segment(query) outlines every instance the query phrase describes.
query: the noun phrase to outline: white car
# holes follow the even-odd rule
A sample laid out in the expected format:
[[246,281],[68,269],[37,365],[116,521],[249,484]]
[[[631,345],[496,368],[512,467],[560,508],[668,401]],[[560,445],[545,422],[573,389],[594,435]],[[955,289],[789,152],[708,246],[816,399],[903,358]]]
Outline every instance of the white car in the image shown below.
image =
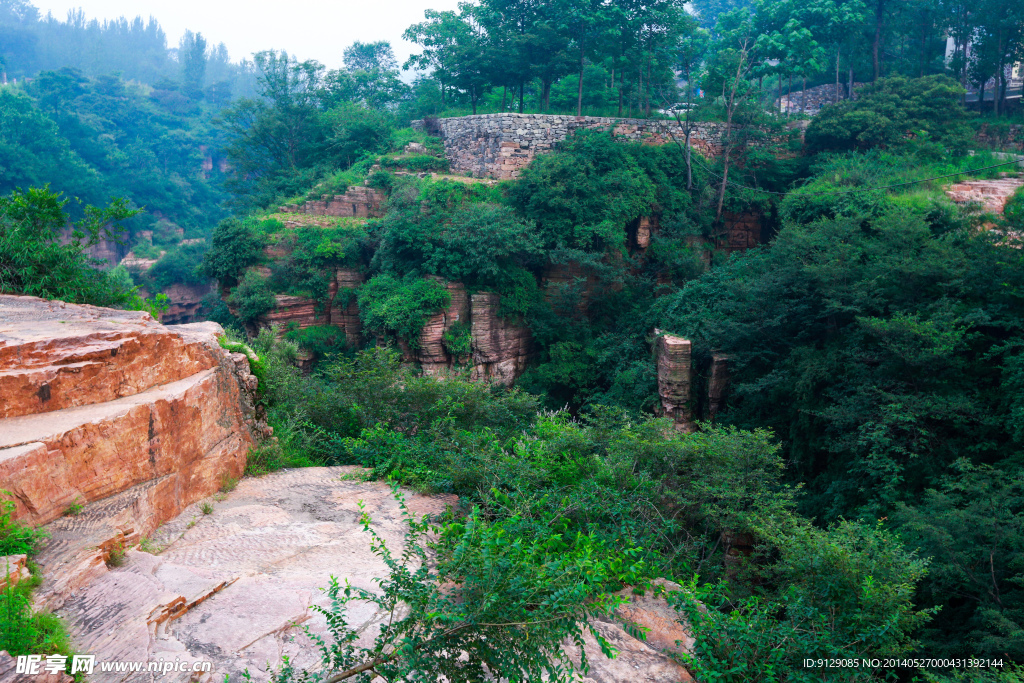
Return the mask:
[[669,115],[673,115],[678,112],[683,113],[696,107],[695,103],[676,103],[667,108],[658,110],[659,113]]

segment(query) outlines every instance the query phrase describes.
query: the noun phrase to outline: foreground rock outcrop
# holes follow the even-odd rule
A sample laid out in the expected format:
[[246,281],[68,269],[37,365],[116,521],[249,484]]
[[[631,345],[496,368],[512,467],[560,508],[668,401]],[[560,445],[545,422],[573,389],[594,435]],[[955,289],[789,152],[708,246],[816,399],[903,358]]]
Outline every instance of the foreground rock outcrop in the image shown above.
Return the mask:
[[144,535],[197,500],[216,491],[225,477],[239,477],[244,468],[246,454],[264,428],[257,423],[252,394],[257,387],[244,355],[228,353],[218,345],[219,325],[206,323],[168,327],[155,322],[147,313],[80,306],[35,298],[2,295],[0,299],[0,489],[9,491],[15,504],[14,518],[36,525],[54,520],[69,508],[131,491],[134,498],[131,528]]
[[955,203],[962,205],[976,204],[984,213],[1002,214],[1005,206],[1011,195],[1024,185],[1024,178],[1016,177],[1001,177],[996,179],[984,180],[969,180],[951,185],[946,191],[946,195]]
[[[205,681],[240,681],[246,668],[257,682],[269,679],[268,665],[279,666],[284,655],[299,669],[315,665],[319,654],[304,629],[326,638],[326,621],[312,606],[327,606],[324,589],[332,576],[369,590],[378,590],[375,579],[386,575],[386,566],[371,552],[369,536],[361,529],[360,514],[365,508],[376,530],[394,550],[400,548],[406,527],[388,483],[363,481],[359,468],[324,467],[289,470],[241,481],[235,491],[206,500],[208,513],[197,503],[152,534],[145,547],[152,552],[129,549],[123,566],[109,570],[103,563],[86,581],[64,582],[48,578],[61,575],[93,540],[90,529],[109,527],[124,511],[124,500],[117,498],[87,506],[78,517],[63,517],[47,527],[53,538],[40,558],[47,577],[45,598],[66,620],[76,647],[103,660],[210,662],[212,670],[197,679]],[[676,683],[692,679],[673,657],[688,651],[693,643],[677,615],[661,597],[628,592],[615,617],[602,619],[594,625],[621,653],[614,661],[604,657],[590,634],[584,638],[592,669],[581,681],[593,683]],[[360,645],[370,645],[387,614],[378,614],[366,603],[352,603],[348,622],[363,630]],[[416,515],[440,513],[457,500],[452,496],[425,496],[405,491],[406,504]],[[651,629],[645,642],[629,636],[623,621]],[[150,681],[149,674],[99,676],[95,680]],[[191,672],[160,676],[160,681],[190,681]],[[568,643],[567,652],[578,659],[579,653]]]

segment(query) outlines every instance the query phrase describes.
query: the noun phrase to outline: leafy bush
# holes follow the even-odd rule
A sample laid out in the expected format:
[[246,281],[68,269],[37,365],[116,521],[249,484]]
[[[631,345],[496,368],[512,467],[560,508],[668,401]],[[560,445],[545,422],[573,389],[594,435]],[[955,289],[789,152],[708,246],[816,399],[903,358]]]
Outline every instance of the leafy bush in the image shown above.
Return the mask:
[[[565,521],[553,516],[533,524],[515,517],[492,521],[475,508],[466,519],[437,526],[412,514],[397,493],[407,529],[401,550],[391,549],[372,527],[369,515],[363,512],[361,520],[375,554],[387,565],[390,575],[377,579],[379,592],[332,582],[327,591],[330,607],[314,607],[328,620],[331,642],[317,638],[323,658],[316,673],[296,671],[288,661],[270,676],[273,682],[351,678],[362,673],[361,681],[377,676],[399,681],[425,672],[451,680],[484,680],[489,677],[566,682],[577,680],[577,664],[566,654],[563,644],[570,639],[584,655],[578,670],[588,671],[582,633],[589,631],[607,657],[613,648],[588,620],[597,615],[610,613],[619,602],[606,595],[604,587],[623,573],[621,563],[610,560],[597,539],[583,534],[567,534]],[[348,624],[347,610],[353,601],[368,601],[383,613],[400,615],[383,626],[371,647],[356,646],[361,631]],[[428,538],[439,538],[434,550],[428,553]]]
[[145,273],[157,289],[164,289],[176,283],[187,284],[202,284],[208,282],[209,276],[204,272],[203,261],[207,248],[206,243],[195,243],[172,248]]
[[295,343],[301,348],[320,357],[343,350],[346,345],[346,338],[343,330],[333,325],[316,325],[303,328],[289,329],[285,334],[285,339]]
[[450,293],[436,281],[410,275],[400,279],[384,273],[373,278],[359,289],[357,294],[361,321],[365,328],[374,333],[384,335],[395,335],[409,344],[410,348],[418,348],[420,332],[429,317],[450,304]]
[[1003,214],[1006,221],[1011,227],[1017,230],[1024,230],[1024,190],[1018,188],[1010,197],[1005,204]]
[[276,308],[276,299],[269,286],[267,278],[253,271],[247,271],[239,284],[232,291],[228,299],[229,304],[235,307],[238,319],[244,323],[251,323],[264,314]]
[[404,155],[389,155],[381,157],[379,161],[382,168],[397,168],[415,172],[448,172],[450,165],[447,159],[425,154],[406,154]]
[[472,351],[472,331],[470,325],[462,321],[457,321],[447,328],[442,336],[442,342],[445,348],[452,356],[459,357],[468,356]]
[[204,256],[203,269],[206,275],[219,281],[222,287],[232,287],[237,284],[245,269],[260,262],[263,257],[264,240],[256,231],[250,221],[241,221],[233,218],[221,221],[214,230],[211,247]]
[[963,90],[953,79],[941,74],[919,78],[893,76],[862,87],[857,93],[857,98],[826,106],[812,121],[806,132],[807,145],[816,149],[861,149],[907,145],[914,137],[935,140],[961,154],[972,136],[967,122],[967,113],[961,101]]
[[[532,226],[518,218],[509,208],[491,203],[465,201],[468,194],[460,190],[446,192],[454,183],[431,183],[415,198],[404,204],[393,196],[391,210],[377,227],[380,243],[372,261],[372,265],[395,275],[413,272],[437,275],[449,281],[462,282],[468,286],[490,289],[509,281],[509,273],[515,273],[514,277],[522,277],[522,267],[536,263],[541,252],[541,245]],[[424,192],[430,196],[431,205],[438,208],[424,213],[419,206]]]
[[[916,610],[912,604],[913,588],[925,573],[927,562],[906,551],[894,535],[878,527],[846,522],[824,531],[802,523],[774,540],[782,558],[769,569],[780,588],[777,595],[734,596],[725,585],[690,583],[669,599],[685,612],[696,636],[694,654],[686,658],[688,666],[698,679],[740,683],[752,680],[802,681],[809,683],[821,680],[821,672],[803,666],[803,658],[845,659],[898,658],[913,652],[917,644],[911,634],[928,621],[935,610]],[[859,671],[858,679],[870,679],[875,672]]]
[[123,306],[138,298],[132,290],[117,289],[114,282],[97,268],[97,263],[85,251],[103,239],[118,238],[117,223],[138,213],[129,209],[125,200],[114,200],[105,210],[89,206],[84,209],[85,217],[72,225],[71,240],[66,244],[62,243],[62,233],[70,222],[64,208],[69,201],[46,189],[29,188],[0,198],[0,291],[102,306]]

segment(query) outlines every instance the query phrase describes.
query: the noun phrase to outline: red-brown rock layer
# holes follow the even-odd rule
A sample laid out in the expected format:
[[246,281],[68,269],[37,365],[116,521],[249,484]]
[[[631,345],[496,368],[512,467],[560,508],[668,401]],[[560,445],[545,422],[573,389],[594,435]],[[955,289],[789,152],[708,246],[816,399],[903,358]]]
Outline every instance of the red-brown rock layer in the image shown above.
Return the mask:
[[[243,354],[230,354],[219,347],[216,337],[223,331],[213,322],[165,328],[146,314],[51,302],[31,297],[0,296],[0,344],[10,372],[5,376],[22,380],[20,391],[0,393],[0,409],[7,417],[0,419],[0,489],[11,492],[16,506],[14,517],[32,524],[46,523],[60,516],[71,504],[98,501],[142,485],[147,488],[152,513],[140,522],[145,533],[193,502],[218,490],[224,477],[239,477],[244,468],[246,454],[259,432],[251,396],[257,386]],[[26,388],[45,385],[50,389],[34,392],[39,404],[26,400]],[[81,370],[77,373],[62,370],[70,365]],[[42,403],[40,393],[51,397]]]
[[470,302],[471,327],[473,340],[473,367],[471,375],[472,379],[486,379],[496,383],[508,385],[524,372],[531,357],[533,342],[531,333],[528,327],[498,316],[497,312],[500,302],[500,294],[484,292],[472,295]]
[[657,336],[656,345],[658,388],[661,404],[661,412],[666,416],[673,418],[679,428],[687,431],[692,429],[693,413],[692,409],[691,380],[692,376],[691,363],[691,342],[687,339],[655,330]]
[[360,217],[365,218],[380,217],[384,214],[382,207],[385,197],[383,193],[375,189],[361,186],[349,187],[344,195],[325,195],[319,200],[310,200],[301,205],[292,204],[281,206],[279,210],[283,213],[301,213],[339,217]]

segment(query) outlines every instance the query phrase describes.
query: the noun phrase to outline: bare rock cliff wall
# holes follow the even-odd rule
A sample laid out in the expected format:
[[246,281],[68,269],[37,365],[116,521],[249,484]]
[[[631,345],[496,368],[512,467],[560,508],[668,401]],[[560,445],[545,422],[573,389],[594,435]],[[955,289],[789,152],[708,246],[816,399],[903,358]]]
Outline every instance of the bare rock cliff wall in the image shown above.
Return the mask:
[[217,491],[225,477],[240,477],[248,449],[267,429],[257,421],[253,397],[257,383],[243,354],[232,354],[218,346],[217,337],[223,330],[213,322],[164,327],[145,313],[73,305],[30,297],[0,296],[0,489],[11,492],[16,506],[14,517],[34,525],[56,520],[71,504],[83,504],[134,491],[139,514],[131,526],[143,535],[193,502]]

